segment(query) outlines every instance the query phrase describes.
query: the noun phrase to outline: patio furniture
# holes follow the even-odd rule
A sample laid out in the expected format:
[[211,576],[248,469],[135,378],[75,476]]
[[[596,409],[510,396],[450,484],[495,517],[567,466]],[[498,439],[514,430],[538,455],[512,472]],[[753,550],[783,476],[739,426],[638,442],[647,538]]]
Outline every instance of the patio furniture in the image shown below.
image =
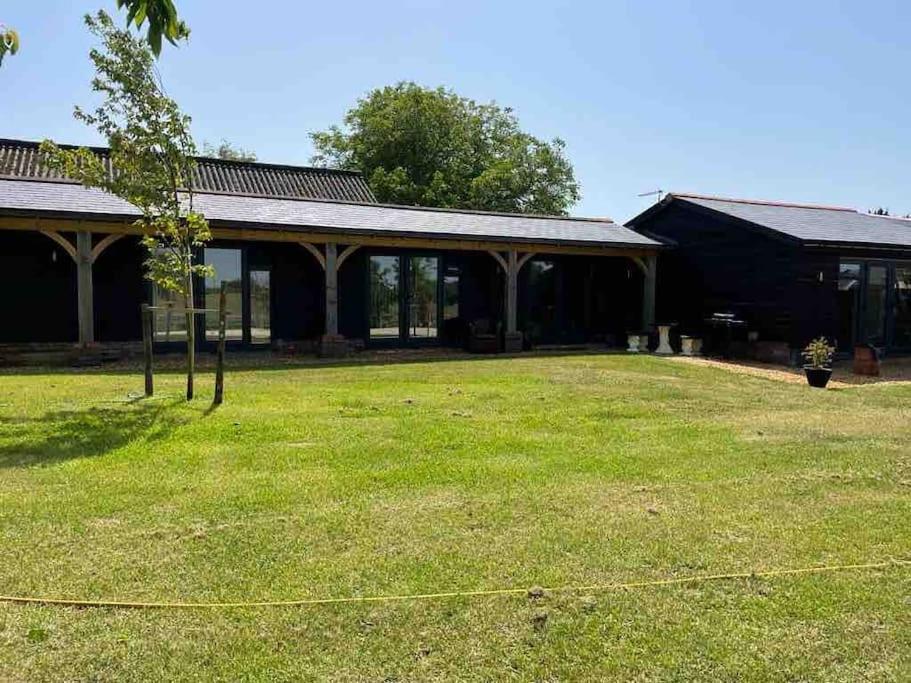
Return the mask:
[[875,346],[868,344],[858,344],[854,346],[853,369],[853,373],[857,375],[872,376],[880,376],[880,354]]
[[716,312],[710,317],[704,320],[705,326],[710,330],[712,343],[711,350],[720,354],[723,359],[730,359],[732,355],[731,348],[733,339],[734,331],[744,329],[746,325],[745,321],[736,317],[734,313],[722,312]]
[[497,353],[500,348],[500,327],[499,323],[493,323],[490,319],[484,318],[473,321],[469,324],[468,347],[469,352],[474,353]]

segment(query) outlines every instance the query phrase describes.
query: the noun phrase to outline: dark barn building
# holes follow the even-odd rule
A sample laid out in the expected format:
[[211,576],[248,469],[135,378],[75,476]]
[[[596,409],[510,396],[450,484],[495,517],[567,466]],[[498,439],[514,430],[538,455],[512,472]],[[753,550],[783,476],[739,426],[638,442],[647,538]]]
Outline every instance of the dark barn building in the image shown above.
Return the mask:
[[715,312],[731,312],[744,321],[762,355],[793,360],[810,339],[823,335],[836,343],[838,350],[848,353],[857,342],[871,344],[886,352],[911,352],[911,221],[861,213],[851,209],[676,194],[671,194],[626,224],[648,235],[670,241],[674,247],[660,256],[657,311],[658,319],[678,323],[681,330],[696,335],[707,333],[705,320]]
[[[360,173],[199,158],[194,183],[195,205],[209,220],[214,239],[199,256],[215,267],[216,276],[197,283],[197,308],[214,308],[222,280],[228,284],[228,342],[238,347],[320,348],[326,353],[342,353],[352,346],[469,345],[474,338],[493,339],[501,351],[544,345],[601,342],[622,344],[625,332],[653,323],[658,242],[609,220],[517,215],[378,205]],[[2,317],[0,350],[53,344],[86,347],[127,347],[142,339],[140,304],[154,304],[154,340],[161,347],[179,343],[187,335],[181,302],[151,286],[144,276],[136,209],[120,199],[60,177],[43,164],[35,143],[0,139],[0,248],[7,264],[0,271]],[[197,320],[197,337],[203,347],[216,339],[215,315]]]

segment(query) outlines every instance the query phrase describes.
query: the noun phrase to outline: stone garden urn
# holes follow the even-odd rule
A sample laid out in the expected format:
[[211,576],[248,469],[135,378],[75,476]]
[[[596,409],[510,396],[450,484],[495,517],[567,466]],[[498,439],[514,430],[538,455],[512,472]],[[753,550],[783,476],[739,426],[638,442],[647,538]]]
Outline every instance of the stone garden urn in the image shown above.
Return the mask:
[[634,334],[628,334],[627,337],[628,345],[627,352],[632,353],[638,353],[640,349],[639,350],[640,339],[640,335]]
[[670,345],[669,336],[672,325],[658,325],[659,337],[659,344],[655,352],[656,354],[663,355],[673,355],[674,351]]
[[687,336],[681,336],[681,354],[684,356],[695,356],[695,349],[694,345],[695,339],[691,337]]

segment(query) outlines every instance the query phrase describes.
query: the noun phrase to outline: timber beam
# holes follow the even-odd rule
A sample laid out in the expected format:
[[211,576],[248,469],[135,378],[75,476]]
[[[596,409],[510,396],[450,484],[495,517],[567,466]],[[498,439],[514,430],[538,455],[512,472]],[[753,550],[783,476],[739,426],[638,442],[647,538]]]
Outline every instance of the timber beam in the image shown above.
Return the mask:
[[[322,244],[342,242],[362,247],[410,248],[467,251],[507,251],[511,249],[523,252],[533,251],[538,253],[616,257],[644,257],[655,253],[656,249],[648,247],[617,246],[498,241],[426,236],[428,237],[374,234],[336,233],[317,230],[235,227],[216,224],[211,228],[214,239]],[[73,232],[88,231],[95,233],[143,236],[143,230],[129,221],[94,221],[54,218],[44,218],[0,216],[0,230],[51,231]]]

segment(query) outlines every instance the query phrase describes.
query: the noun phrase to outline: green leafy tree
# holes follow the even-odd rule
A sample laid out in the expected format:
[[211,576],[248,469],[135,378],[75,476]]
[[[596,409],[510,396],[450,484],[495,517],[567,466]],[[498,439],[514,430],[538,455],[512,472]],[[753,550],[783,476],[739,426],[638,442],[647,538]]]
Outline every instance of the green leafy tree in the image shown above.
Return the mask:
[[[146,261],[147,277],[161,288],[181,296],[188,311],[193,308],[193,277],[211,275],[211,269],[195,261],[195,253],[212,237],[204,215],[194,210],[192,182],[196,149],[189,130],[190,120],[164,92],[156,74],[153,55],[147,44],[124,30],[117,29],[108,15],[102,11],[84,19],[91,32],[101,39],[105,50],[92,49],[90,53],[96,73],[92,83],[93,90],[103,96],[102,104],[90,113],[76,106],[75,117],[98,130],[107,140],[113,173],[108,173],[103,160],[84,147],[74,150],[62,149],[49,140],[42,143],[42,149],[52,165],[87,186],[103,189],[133,204],[143,214],[136,224],[143,232],[143,242],[149,253]],[[192,399],[195,359],[193,313],[187,312],[187,400]]]
[[[138,30],[148,21],[146,40],[157,58],[160,54],[163,38],[175,46],[178,41],[189,37],[189,28],[178,16],[173,0],[117,0],[118,9],[127,8],[127,25],[134,24]],[[19,50],[19,38],[17,32],[0,24],[0,65],[6,53],[13,55]]]
[[1,65],[6,54],[14,55],[18,52],[20,43],[18,35],[16,31],[1,24],[0,25],[0,63]]
[[162,44],[162,38],[167,39],[171,44],[176,46],[178,41],[189,37],[189,29],[185,23],[179,19],[173,0],[117,0],[118,9],[127,8],[127,24],[134,24],[137,29],[141,29],[144,23],[148,21],[148,26],[146,39],[152,51],[156,57],[160,55]]
[[216,146],[204,141],[202,147],[202,152],[204,156],[212,157],[224,160],[246,162],[253,162],[257,161],[257,156],[255,152],[236,146],[224,139]]
[[581,196],[562,140],[543,141],[521,130],[513,111],[493,104],[479,104],[444,88],[428,89],[407,81],[372,91],[347,112],[343,125],[310,134],[316,150],[312,162],[319,165],[362,170],[380,202],[525,213],[564,214]]

